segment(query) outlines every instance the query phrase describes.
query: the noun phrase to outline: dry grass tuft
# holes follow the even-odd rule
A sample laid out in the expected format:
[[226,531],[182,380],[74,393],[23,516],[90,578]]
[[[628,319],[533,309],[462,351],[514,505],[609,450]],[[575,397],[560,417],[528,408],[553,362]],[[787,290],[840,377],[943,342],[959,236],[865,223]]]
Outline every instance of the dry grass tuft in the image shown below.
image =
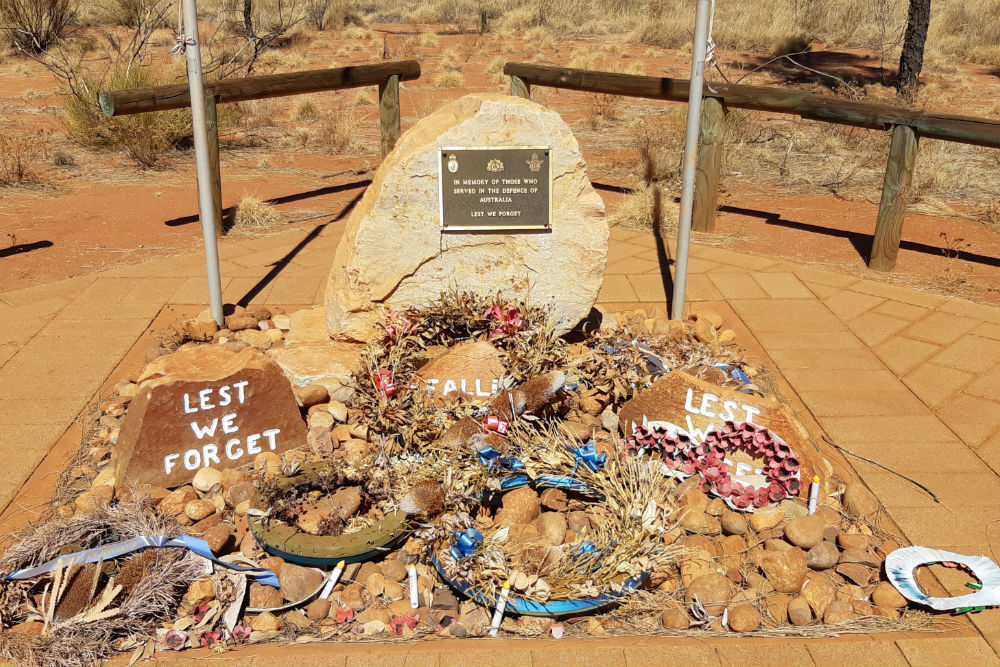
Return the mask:
[[656,185],[648,185],[640,188],[624,198],[615,212],[608,219],[609,225],[636,230],[648,230],[656,228],[660,230],[676,230],[678,220],[679,208],[672,198]]
[[293,108],[292,114],[292,118],[297,121],[302,121],[313,122],[319,120],[322,115],[314,100],[309,98],[305,98],[297,100]]
[[244,195],[237,207],[233,220],[232,232],[244,234],[252,234],[270,231],[284,222],[282,216],[276,211],[272,205],[251,196]]
[[453,71],[445,71],[438,74],[434,77],[433,83],[435,87],[442,88],[457,88],[463,86],[465,81],[464,77],[460,72],[451,70]]

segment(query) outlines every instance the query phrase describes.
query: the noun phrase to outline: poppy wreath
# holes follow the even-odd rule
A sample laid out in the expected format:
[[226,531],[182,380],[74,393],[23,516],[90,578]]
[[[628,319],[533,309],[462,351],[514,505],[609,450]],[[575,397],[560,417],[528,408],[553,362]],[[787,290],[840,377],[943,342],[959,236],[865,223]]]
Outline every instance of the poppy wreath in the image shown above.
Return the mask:
[[[623,442],[627,452],[658,452],[669,468],[687,475],[699,474],[701,478],[699,486],[703,492],[716,495],[726,500],[738,509],[761,508],[789,497],[797,496],[801,488],[799,476],[800,465],[787,444],[763,427],[748,423],[725,422],[721,428],[707,433],[703,442],[696,445],[685,435],[671,436],[663,426],[637,427],[634,434]],[[765,458],[762,473],[768,481],[768,486],[759,488],[733,480],[725,455],[743,449],[752,456]]]

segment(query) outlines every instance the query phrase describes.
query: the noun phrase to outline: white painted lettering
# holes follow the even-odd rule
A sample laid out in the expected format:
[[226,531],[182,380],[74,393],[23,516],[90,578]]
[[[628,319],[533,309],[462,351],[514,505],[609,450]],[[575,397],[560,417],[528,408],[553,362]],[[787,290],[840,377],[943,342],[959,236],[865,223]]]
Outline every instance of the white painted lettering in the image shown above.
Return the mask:
[[457,391],[457,385],[455,381],[451,379],[445,381],[444,387],[442,393],[443,396],[446,396],[450,393]]
[[247,436],[246,443],[247,455],[253,455],[260,454],[263,450],[255,443],[260,439],[261,435],[260,433]]
[[481,379],[477,378],[475,381],[475,395],[478,397],[489,397],[491,394],[488,392],[483,392],[480,386]]
[[200,440],[206,437],[214,437],[215,432],[218,424],[218,418],[214,418],[208,426],[202,427],[199,425],[197,421],[192,421],[190,424],[193,431],[197,438]]
[[194,413],[198,411],[197,407],[192,408],[190,405],[190,397],[186,392],[183,397],[183,408],[185,413],[188,414]]
[[188,470],[196,470],[201,467],[201,454],[199,450],[195,449],[191,449],[184,453],[183,461],[184,467]]
[[427,389],[427,394],[428,396],[432,395],[436,385],[441,381],[437,379],[426,379]]
[[269,429],[264,431],[262,435],[268,440],[269,447],[272,451],[276,449],[276,440],[275,436],[280,433],[280,429]]
[[198,392],[199,398],[199,408],[202,410],[206,410],[214,408],[216,406],[209,402],[209,398],[212,392],[212,388],[207,388]]
[[705,393],[702,398],[700,410],[701,414],[709,418],[713,418],[717,415],[714,411],[710,411],[709,407],[713,404],[719,401],[719,397],[709,393]]
[[232,385],[237,389],[238,393],[238,399],[240,404],[245,403],[245,394],[244,390],[248,385],[248,381],[243,380],[235,383]]
[[703,430],[695,428],[690,415],[686,415],[687,433],[693,443],[699,444],[704,441],[705,435],[708,432],[714,430],[715,426],[712,423]]
[[225,451],[226,457],[230,460],[236,460],[240,458],[244,455],[244,450],[240,447],[233,447],[240,444],[241,440],[238,438],[229,439],[225,444]]
[[466,384],[466,378],[462,378],[461,381],[460,385],[461,393],[464,394],[470,393],[467,391]]
[[724,401],[723,405],[725,412],[719,415],[720,419],[727,421],[735,421],[735,413],[732,411],[738,407],[738,403],[735,401],[728,400],[730,401]]
[[742,408],[746,413],[746,417],[745,421],[750,424],[754,424],[753,418],[755,414],[756,415],[760,414],[761,410],[752,406],[744,404]]
[[221,418],[221,426],[223,433],[230,434],[237,432],[240,428],[233,423],[237,415],[234,413],[228,413]]
[[165,474],[169,475],[174,467],[176,466],[177,461],[180,457],[180,454],[169,454],[164,457],[164,462]]
[[222,400],[218,403],[219,407],[223,407],[228,406],[231,402],[230,387],[227,385],[223,385],[225,386],[220,387],[218,391],[219,395]]
[[694,390],[692,388],[688,388],[686,397],[685,406],[685,410],[693,414],[699,414],[699,409],[694,406],[693,403]]
[[218,447],[213,443],[208,443],[203,446],[202,455],[203,465],[208,467],[212,461],[217,464],[221,464],[221,461],[218,455]]

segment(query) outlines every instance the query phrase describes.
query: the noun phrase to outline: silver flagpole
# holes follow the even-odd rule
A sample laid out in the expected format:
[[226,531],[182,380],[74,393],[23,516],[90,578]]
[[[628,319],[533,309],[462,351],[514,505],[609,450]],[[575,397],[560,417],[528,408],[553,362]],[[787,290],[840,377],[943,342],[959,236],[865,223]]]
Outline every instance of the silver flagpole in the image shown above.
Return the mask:
[[685,148],[683,159],[683,175],[678,230],[677,251],[671,308],[671,319],[682,319],[683,315],[694,191],[696,174],[696,157],[699,137],[708,30],[711,0],[698,0],[693,48],[693,58],[689,94],[687,125]]
[[184,3],[184,29],[186,40],[186,57],[196,163],[199,209],[204,242],[210,309],[213,317],[220,326],[224,326],[224,318],[216,231],[215,208],[213,204],[204,90],[201,62],[196,0],[178,0]]

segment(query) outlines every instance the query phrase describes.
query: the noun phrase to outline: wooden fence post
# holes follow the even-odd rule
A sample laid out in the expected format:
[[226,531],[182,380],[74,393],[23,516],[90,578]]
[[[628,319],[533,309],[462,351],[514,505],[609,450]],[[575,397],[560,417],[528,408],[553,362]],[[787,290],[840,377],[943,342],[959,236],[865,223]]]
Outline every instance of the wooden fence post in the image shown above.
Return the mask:
[[379,102],[382,157],[386,156],[391,152],[400,136],[401,132],[399,93],[399,87],[400,79],[399,75],[391,75],[383,82],[379,84]]
[[701,127],[697,161],[695,191],[693,204],[692,227],[693,231],[710,232],[714,231],[725,128],[726,110],[718,99],[707,97],[703,101]]
[[530,99],[530,84],[520,77],[516,76],[510,76],[510,95],[520,97],[526,99]]
[[210,93],[205,96],[205,115],[208,138],[208,157],[211,170],[211,186],[213,207],[215,211],[216,234],[220,238],[224,233],[222,212],[221,177],[217,108],[217,99],[215,95]]
[[882,194],[869,263],[871,269],[883,271],[892,271],[895,266],[899,248],[906,205],[910,189],[918,144],[918,138],[912,127],[897,124],[893,129]]

